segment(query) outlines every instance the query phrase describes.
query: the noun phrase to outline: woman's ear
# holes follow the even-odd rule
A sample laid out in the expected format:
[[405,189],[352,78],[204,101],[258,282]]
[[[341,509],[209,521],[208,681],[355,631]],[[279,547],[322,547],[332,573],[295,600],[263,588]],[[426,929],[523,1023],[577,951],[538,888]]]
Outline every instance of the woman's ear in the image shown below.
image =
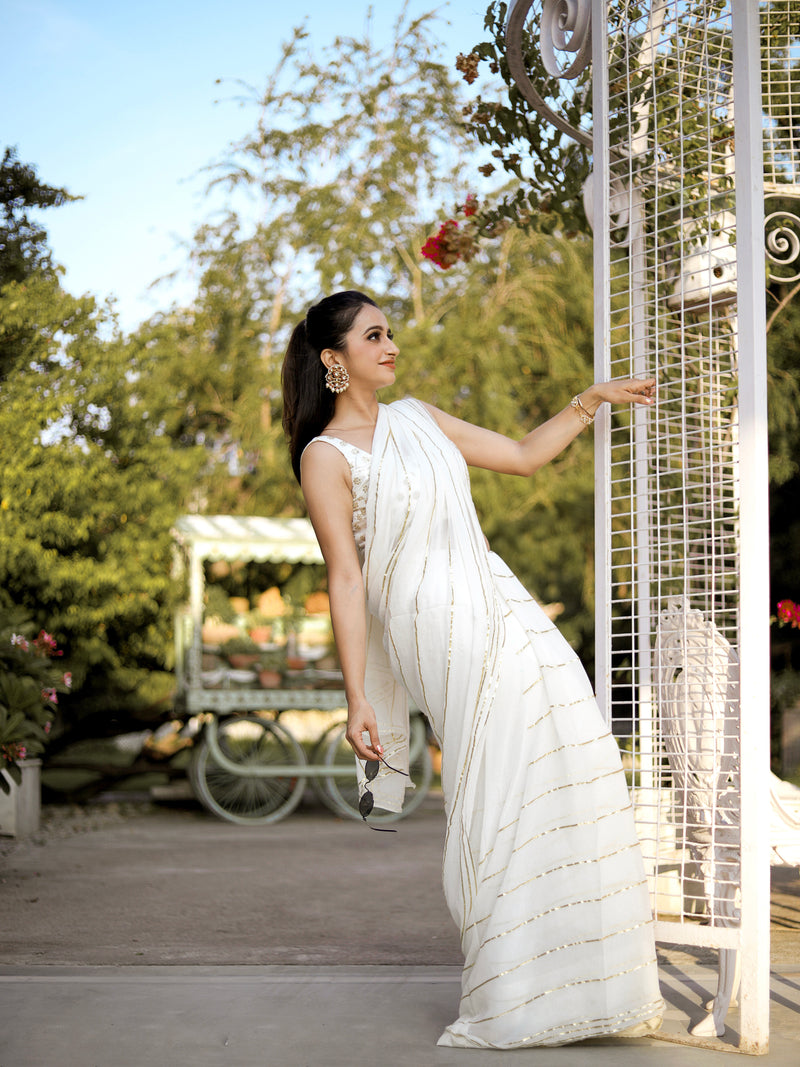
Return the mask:
[[320,354],[320,359],[327,371],[336,361],[336,353],[332,349],[326,348]]

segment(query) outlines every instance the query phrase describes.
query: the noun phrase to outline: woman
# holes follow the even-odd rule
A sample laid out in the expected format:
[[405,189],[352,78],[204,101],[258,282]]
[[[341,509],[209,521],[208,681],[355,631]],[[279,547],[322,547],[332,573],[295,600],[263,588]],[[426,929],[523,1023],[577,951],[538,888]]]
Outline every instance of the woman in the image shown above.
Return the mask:
[[[566,1043],[605,1033],[639,1034],[657,1028],[661,1011],[648,894],[618,749],[597,708],[589,683],[573,651],[502,561],[488,549],[471,500],[467,464],[526,477],[559,454],[585,427],[601,403],[650,403],[655,382],[633,380],[596,384],[518,442],[411,399],[380,406],[376,392],[394,382],[398,350],[383,312],[364,294],[343,291],[314,305],[292,335],[283,367],[284,419],[292,459],[327,566],[331,612],[348,705],[347,737],[359,761],[360,781],[381,808],[400,811],[407,778],[408,695],[425,712],[442,750],[442,782],[447,819],[443,872],[446,900],[460,931],[465,960],[459,1016],[438,1041],[443,1045],[502,1048]],[[362,762],[378,760],[381,771],[366,787]]]

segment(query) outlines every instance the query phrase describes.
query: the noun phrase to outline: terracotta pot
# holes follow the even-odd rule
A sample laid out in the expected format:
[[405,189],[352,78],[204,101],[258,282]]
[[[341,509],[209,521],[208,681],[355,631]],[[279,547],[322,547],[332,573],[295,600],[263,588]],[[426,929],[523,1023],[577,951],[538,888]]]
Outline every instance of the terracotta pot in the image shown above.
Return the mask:
[[282,680],[280,673],[273,670],[265,669],[259,672],[259,681],[262,687],[270,689],[279,688]]
[[229,664],[235,669],[246,669],[250,667],[258,661],[259,657],[259,653],[234,653],[227,656]]

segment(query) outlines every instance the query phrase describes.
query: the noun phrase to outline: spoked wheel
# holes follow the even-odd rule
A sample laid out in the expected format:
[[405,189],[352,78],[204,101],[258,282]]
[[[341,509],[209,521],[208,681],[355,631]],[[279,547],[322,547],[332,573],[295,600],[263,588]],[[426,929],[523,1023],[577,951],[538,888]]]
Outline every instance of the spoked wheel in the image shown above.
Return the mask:
[[225,820],[242,825],[265,824],[275,822],[289,814],[299,803],[305,787],[305,778],[263,772],[279,771],[281,765],[296,766],[306,762],[302,748],[292,735],[280,724],[254,716],[236,716],[216,724],[216,737],[219,751],[225,760],[236,765],[236,771],[215,759],[209,737],[205,735],[194,753],[190,777],[197,796],[208,809]]
[[[355,819],[362,819],[358,809],[359,797],[353,750],[345,739],[346,723],[333,725],[327,733],[324,760],[326,766],[348,766],[352,768],[352,776],[321,776],[324,801],[338,814]],[[428,746],[425,722],[422,715],[416,714],[410,719],[409,764],[410,777],[416,788],[406,792],[403,809],[399,814],[375,807],[369,818],[369,822],[380,825],[395,822],[407,816],[421,804],[428,792],[433,772],[431,757]]]
[[[332,738],[340,735],[341,731],[346,728],[346,721],[342,722],[336,722],[327,727],[314,743],[308,758],[309,765],[322,765],[325,760],[325,755]],[[341,814],[338,804],[329,794],[326,789],[326,779],[321,776],[312,776],[309,780],[309,784],[316,798],[325,806],[337,814]],[[351,748],[350,750],[351,756],[355,759]]]

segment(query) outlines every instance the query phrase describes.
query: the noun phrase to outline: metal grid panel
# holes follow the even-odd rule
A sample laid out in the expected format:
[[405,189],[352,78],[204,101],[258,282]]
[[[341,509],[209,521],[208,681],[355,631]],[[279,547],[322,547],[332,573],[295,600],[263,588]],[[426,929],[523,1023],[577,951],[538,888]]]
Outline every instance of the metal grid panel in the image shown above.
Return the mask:
[[[759,708],[743,708],[743,689],[767,703],[766,673],[754,667],[767,617],[753,621],[754,574],[766,572],[766,502],[753,487],[765,473],[765,420],[752,395],[764,358],[763,273],[753,269],[764,249],[754,220],[761,217],[761,132],[751,120],[763,116],[768,153],[780,139],[782,157],[769,156],[772,173],[791,174],[798,163],[792,92],[780,78],[774,96],[759,99],[757,9],[743,0],[617,0],[594,8],[607,14],[608,39],[595,43],[595,202],[606,208],[595,226],[598,304],[598,371],[612,377],[652,376],[658,379],[657,406],[601,418],[598,451],[598,691],[625,755],[660,941],[711,946],[720,949],[721,984],[714,1016],[692,1032],[705,1036],[722,1030],[734,980],[732,951],[753,944],[764,896],[752,809],[743,813],[740,768],[753,786],[760,733],[750,728]],[[758,1021],[742,1019],[743,1045],[762,1051],[766,1038],[765,966],[754,958],[748,961],[760,975]],[[796,7],[794,0],[761,5],[764,21]],[[765,765],[759,787],[768,793]],[[745,559],[755,547],[763,559]],[[755,859],[746,873],[744,853]]]
[[737,333],[732,50],[731,14],[727,2],[686,4],[668,0],[645,12],[639,4],[612,5],[618,20],[609,40],[609,107],[612,240],[608,362],[611,376],[652,375],[659,379],[656,410],[615,417],[610,428],[611,591],[609,700],[617,736],[626,751],[656,917],[685,921],[700,915],[711,929],[739,921],[734,899],[738,883],[738,697],[736,690],[738,611]]
[[765,72],[763,97],[765,150],[764,180],[767,188],[800,185],[800,94],[798,90],[798,67],[800,63],[800,11],[795,0],[772,0],[761,4],[761,36],[765,46]]

